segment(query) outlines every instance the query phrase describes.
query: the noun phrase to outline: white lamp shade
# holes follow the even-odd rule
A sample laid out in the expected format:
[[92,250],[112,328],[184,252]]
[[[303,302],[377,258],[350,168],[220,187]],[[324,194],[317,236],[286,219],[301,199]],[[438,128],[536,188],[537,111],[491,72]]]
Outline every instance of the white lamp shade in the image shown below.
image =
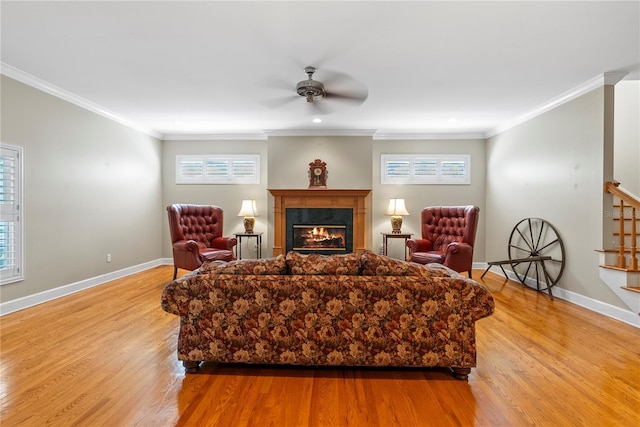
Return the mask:
[[256,201],[253,199],[246,199],[242,201],[242,205],[240,211],[237,216],[248,217],[253,217],[258,216],[256,205]]
[[403,216],[410,215],[405,206],[405,199],[399,199],[393,198],[389,200],[389,204],[385,215],[398,216]]

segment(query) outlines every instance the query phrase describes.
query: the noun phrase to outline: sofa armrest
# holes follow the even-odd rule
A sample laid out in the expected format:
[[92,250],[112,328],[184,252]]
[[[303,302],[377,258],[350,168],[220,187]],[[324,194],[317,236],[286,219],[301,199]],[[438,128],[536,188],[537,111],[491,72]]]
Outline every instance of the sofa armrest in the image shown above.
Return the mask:
[[191,287],[194,280],[198,280],[195,276],[190,274],[174,280],[165,286],[161,296],[161,306],[164,311],[179,316],[187,316],[189,309],[189,304],[192,298],[191,291]]
[[469,312],[473,322],[493,314],[495,307],[495,303],[490,290],[483,284],[468,278],[462,278],[464,285],[462,288],[462,298],[465,310]]
[[451,242],[453,243],[448,244],[446,250],[447,257],[450,254],[456,254],[460,255],[465,254],[471,254],[473,251],[473,247],[466,243]]
[[197,243],[193,240],[180,240],[173,243],[173,248],[174,250],[190,252],[194,254],[197,258],[199,252],[199,248]]
[[445,257],[443,263],[446,266],[458,272],[465,271],[470,271],[472,267],[473,247],[466,243],[460,243],[454,242],[449,244],[448,244],[445,250]]
[[237,244],[237,239],[232,237],[218,237],[213,239],[211,243],[212,247],[217,249],[232,250],[235,245]]
[[406,241],[406,245],[410,250],[411,253],[418,252],[427,252],[433,250],[433,245],[431,241],[426,239],[410,239]]

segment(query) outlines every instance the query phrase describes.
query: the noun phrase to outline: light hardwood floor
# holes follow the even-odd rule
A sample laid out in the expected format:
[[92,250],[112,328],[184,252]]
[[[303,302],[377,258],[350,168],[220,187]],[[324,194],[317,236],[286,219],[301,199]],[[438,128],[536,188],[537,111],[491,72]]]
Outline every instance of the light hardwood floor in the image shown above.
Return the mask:
[[[496,298],[496,314],[477,323],[478,366],[472,370],[468,381],[458,381],[442,370],[288,368],[204,365],[200,373],[186,376],[175,355],[179,318],[160,310],[160,293],[172,275],[172,266],[163,266],[0,318],[1,326],[0,426],[13,426],[235,426],[403,426],[640,426],[640,330],[558,299],[551,301],[548,297],[489,272],[484,280]],[[474,271],[477,280],[482,271]]]

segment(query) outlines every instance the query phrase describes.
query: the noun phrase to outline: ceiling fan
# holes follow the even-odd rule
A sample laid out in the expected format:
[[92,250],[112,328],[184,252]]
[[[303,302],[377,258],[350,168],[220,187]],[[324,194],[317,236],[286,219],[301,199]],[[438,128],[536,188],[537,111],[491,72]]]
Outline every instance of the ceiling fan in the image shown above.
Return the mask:
[[[368,98],[368,90],[360,83],[351,77],[343,73],[328,71],[323,71],[326,77],[323,82],[312,79],[317,70],[314,66],[306,66],[303,71],[307,74],[307,79],[298,82],[295,88],[297,95],[306,99],[307,103],[317,112],[324,113],[329,113],[328,104],[332,104],[334,101],[343,102],[348,102],[354,104],[361,104]],[[299,98],[287,96],[276,100],[272,100],[268,105],[278,107]],[[290,88],[290,85],[283,85],[279,84],[278,87]]]

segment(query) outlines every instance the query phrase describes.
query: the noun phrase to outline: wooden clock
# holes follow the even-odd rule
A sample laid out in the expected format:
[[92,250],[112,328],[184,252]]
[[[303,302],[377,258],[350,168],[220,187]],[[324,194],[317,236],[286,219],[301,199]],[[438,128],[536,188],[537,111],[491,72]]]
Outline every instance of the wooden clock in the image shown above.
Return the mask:
[[309,178],[310,182],[308,187],[318,189],[326,188],[326,180],[327,176],[326,163],[319,159],[315,159],[313,162],[309,163]]

